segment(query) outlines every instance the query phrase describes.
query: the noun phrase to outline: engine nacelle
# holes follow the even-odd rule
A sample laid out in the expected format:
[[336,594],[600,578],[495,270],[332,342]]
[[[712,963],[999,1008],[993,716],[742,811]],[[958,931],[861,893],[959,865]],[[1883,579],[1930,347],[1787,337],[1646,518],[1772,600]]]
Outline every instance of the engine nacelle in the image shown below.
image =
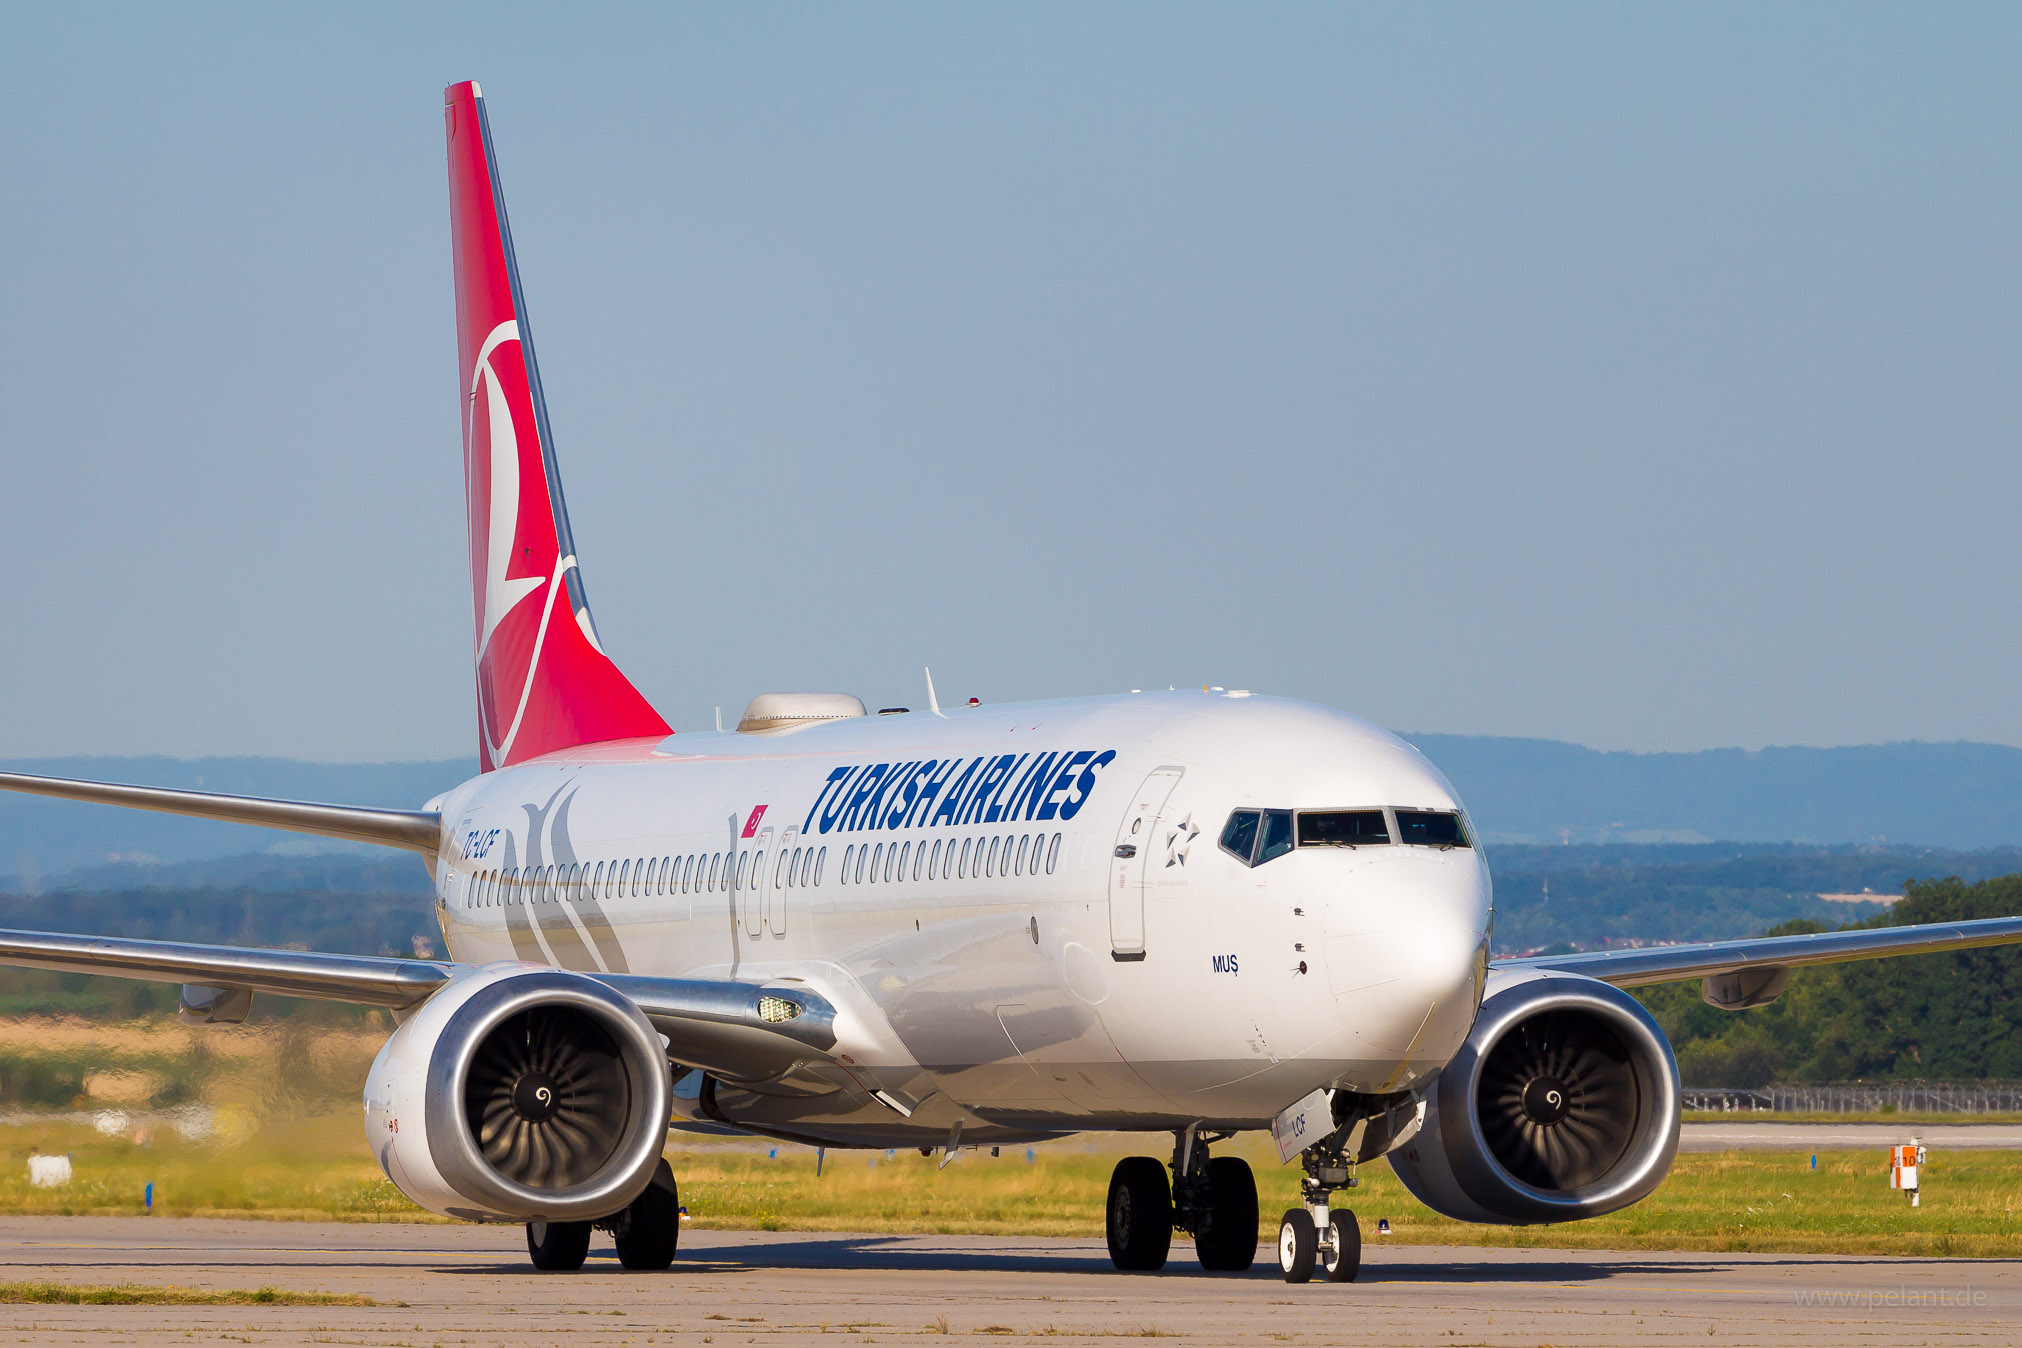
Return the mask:
[[663,1150],[671,1103],[671,1075],[663,1040],[636,1005],[607,986],[576,973],[503,963],[468,971],[439,990],[396,1030],[373,1061],[364,1095],[367,1141],[391,1182],[422,1207],[465,1220],[597,1220],[624,1209],[649,1184]]
[[1607,984],[1580,975],[1525,973],[1492,973],[1471,1035],[1427,1091],[1428,1110],[1418,1137],[1388,1156],[1395,1173],[1420,1200],[1450,1218],[1486,1224],[1526,1224],[1575,1220],[1603,1215],[1640,1201],[1657,1187],[1674,1161],[1679,1135],[1679,1081],[1674,1053],[1653,1018],[1633,997]]

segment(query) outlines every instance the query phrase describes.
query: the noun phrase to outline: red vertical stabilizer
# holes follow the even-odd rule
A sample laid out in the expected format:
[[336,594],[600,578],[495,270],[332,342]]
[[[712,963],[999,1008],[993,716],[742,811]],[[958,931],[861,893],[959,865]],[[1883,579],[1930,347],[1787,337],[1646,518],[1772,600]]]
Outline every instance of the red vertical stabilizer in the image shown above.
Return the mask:
[[456,297],[481,764],[486,771],[574,745],[669,733],[669,727],[603,652],[583,592],[481,93],[474,81],[444,91]]

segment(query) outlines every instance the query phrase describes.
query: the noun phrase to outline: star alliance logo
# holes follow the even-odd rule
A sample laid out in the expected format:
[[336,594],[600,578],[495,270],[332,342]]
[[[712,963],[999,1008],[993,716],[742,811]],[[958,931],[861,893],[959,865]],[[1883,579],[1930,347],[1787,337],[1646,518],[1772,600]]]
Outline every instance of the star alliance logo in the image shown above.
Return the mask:
[[1199,832],[1190,814],[1168,834],[1166,842],[1167,859],[1166,868],[1185,865],[1189,849]]

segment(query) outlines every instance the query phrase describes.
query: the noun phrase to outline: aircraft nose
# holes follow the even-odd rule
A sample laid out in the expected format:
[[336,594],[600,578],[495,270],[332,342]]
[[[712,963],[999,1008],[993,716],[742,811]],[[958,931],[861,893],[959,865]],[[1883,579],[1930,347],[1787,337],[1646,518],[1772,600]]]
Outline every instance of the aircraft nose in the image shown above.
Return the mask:
[[1340,1008],[1363,1033],[1369,1047],[1383,1052],[1438,1056],[1456,1049],[1479,1006],[1491,901],[1485,873],[1470,854],[1426,853],[1360,878],[1329,897],[1323,941],[1327,974]]

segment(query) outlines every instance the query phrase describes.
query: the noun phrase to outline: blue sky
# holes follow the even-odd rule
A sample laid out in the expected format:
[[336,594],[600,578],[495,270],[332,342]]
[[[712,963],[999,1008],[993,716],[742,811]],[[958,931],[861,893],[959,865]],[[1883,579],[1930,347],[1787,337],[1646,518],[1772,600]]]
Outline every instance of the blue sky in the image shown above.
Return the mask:
[[344,760],[468,754],[474,728],[439,90],[468,76],[485,83],[584,573],[607,646],[678,727],[768,689],[847,689],[874,705],[919,704],[925,663],[947,697],[1015,698],[1211,682],[1324,700],[1405,730],[1536,735],[1629,749],[1963,738],[2022,744],[2022,569],[2016,558],[2022,9],[1986,6],[794,6],[540,9],[486,6],[17,7],[1,57],[0,544],[14,577],[0,657],[0,756],[85,752],[264,753]]

